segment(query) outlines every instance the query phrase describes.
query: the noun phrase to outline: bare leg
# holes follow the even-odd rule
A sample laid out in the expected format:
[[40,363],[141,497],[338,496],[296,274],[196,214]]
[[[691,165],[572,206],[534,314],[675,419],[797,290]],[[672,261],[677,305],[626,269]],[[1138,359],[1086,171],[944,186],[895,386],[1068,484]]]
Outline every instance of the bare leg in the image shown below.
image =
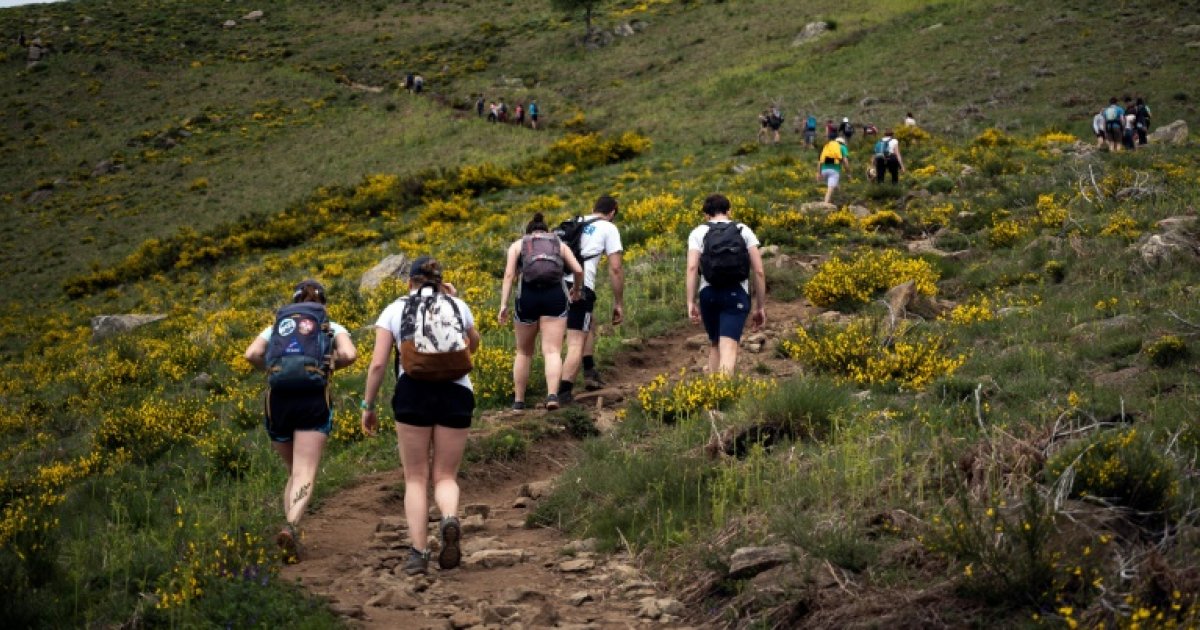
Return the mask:
[[[539,328],[538,324],[527,325],[518,322],[514,324],[516,340],[513,374],[514,382],[514,401],[524,401],[526,391],[528,384],[535,341]],[[557,381],[554,386],[557,388]]]
[[288,479],[283,490],[283,511],[286,516],[290,512],[292,491],[293,449],[293,442],[279,442],[272,440],[271,443],[272,447],[282,460],[288,472]]
[[719,345],[710,343],[707,364],[707,373],[714,374],[718,372],[720,365]]
[[327,436],[319,431],[296,431],[292,442],[293,448],[292,464],[289,484],[290,500],[285,500],[287,522],[294,526],[298,525],[313,494],[316,475]]
[[417,427],[397,422],[398,448],[405,480],[405,515],[409,529],[412,547],[423,552],[428,549],[428,506],[429,460],[430,444],[434,429],[430,427]]
[[545,374],[548,394],[553,395],[557,394],[562,373],[563,362],[561,353],[564,334],[566,327],[566,318],[552,317],[541,317],[540,323],[542,351],[545,365]]
[[728,337],[719,337],[718,343],[719,365],[720,372],[727,376],[732,376],[735,369],[739,347],[738,341]]
[[468,433],[468,429],[455,429],[439,426],[433,429],[433,473],[434,499],[443,517],[457,515],[460,491],[456,478],[466,444]]
[[582,331],[567,329],[567,348],[566,357],[562,366],[561,379],[567,381],[573,382],[578,373],[582,363],[582,357],[584,353],[584,347],[589,334]]

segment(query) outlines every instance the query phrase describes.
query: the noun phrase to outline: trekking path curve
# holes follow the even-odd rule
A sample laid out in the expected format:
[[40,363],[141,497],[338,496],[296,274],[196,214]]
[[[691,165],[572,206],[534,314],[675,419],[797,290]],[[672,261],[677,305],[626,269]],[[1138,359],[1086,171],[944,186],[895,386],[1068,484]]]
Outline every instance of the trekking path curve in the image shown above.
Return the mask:
[[[407,552],[407,530],[403,514],[403,480],[400,468],[367,476],[322,501],[318,509],[305,520],[301,563],[283,567],[282,575],[331,602],[331,608],[353,626],[369,628],[439,629],[490,628],[688,628],[689,611],[641,570],[639,560],[626,552],[603,554],[595,552],[594,541],[572,540],[555,528],[525,528],[526,515],[564,469],[576,459],[580,443],[564,436],[538,440],[520,461],[471,465],[460,476],[463,562],[459,568],[441,572],[433,561],[427,576],[408,577],[400,569]],[[607,372],[609,384],[601,391],[577,393],[575,405],[589,405],[601,431],[610,429],[617,409],[636,396],[636,389],[663,372],[670,374],[704,365],[707,354],[700,327],[685,326],[657,338],[627,341]],[[812,311],[805,303],[770,303],[759,352],[744,350],[738,364],[748,374],[761,361],[779,378],[795,372],[795,364],[775,357],[775,344]],[[515,423],[544,410],[489,412],[474,426],[489,429]]]

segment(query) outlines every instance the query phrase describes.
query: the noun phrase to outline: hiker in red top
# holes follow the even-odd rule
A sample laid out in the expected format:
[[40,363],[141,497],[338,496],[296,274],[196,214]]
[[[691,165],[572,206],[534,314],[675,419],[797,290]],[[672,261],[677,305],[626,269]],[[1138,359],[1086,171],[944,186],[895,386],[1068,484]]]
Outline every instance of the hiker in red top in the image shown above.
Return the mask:
[[[566,330],[569,302],[581,300],[584,278],[583,269],[567,245],[550,231],[541,212],[535,214],[527,225],[525,235],[511,244],[508,249],[498,319],[502,326],[510,319],[509,300],[515,280],[517,285],[514,327],[516,339],[516,349],[513,368],[514,390],[513,410],[525,409],[525,397],[536,339],[540,331],[547,387],[546,409],[551,410],[559,408],[558,392],[562,373],[562,344]],[[564,282],[567,270],[574,275],[570,294]]]

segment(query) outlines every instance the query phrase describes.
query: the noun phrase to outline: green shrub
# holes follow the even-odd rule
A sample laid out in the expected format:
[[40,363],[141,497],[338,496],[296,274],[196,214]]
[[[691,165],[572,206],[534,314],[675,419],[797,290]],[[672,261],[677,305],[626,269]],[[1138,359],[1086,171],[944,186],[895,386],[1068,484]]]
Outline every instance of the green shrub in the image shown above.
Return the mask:
[[936,176],[927,181],[925,185],[925,189],[932,194],[949,194],[954,188],[955,184],[951,178],[944,176]]
[[563,424],[568,434],[577,439],[583,439],[600,434],[592,418],[590,413],[581,407],[575,406],[570,406],[563,409],[558,415],[559,419]]
[[826,380],[806,376],[789,380],[765,395],[745,398],[738,409],[742,416],[752,420],[757,424],[780,429],[784,434],[798,438],[820,439],[828,435],[836,416],[851,405],[851,396],[849,388]]
[[494,461],[512,461],[523,457],[529,446],[528,440],[521,432],[511,428],[504,428],[478,439],[469,442],[464,457],[465,461],[472,463],[484,463]]
[[1135,510],[1146,515],[1162,515],[1171,511],[1179,491],[1179,473],[1173,461],[1163,453],[1161,448],[1136,428],[1101,431],[1090,438],[1078,441],[1053,457],[1046,465],[1047,478],[1069,486],[1069,495],[1074,498],[1094,498]]
[[1158,367],[1169,367],[1189,358],[1190,352],[1184,341],[1175,335],[1166,335],[1153,342],[1145,348],[1145,353],[1152,364]]

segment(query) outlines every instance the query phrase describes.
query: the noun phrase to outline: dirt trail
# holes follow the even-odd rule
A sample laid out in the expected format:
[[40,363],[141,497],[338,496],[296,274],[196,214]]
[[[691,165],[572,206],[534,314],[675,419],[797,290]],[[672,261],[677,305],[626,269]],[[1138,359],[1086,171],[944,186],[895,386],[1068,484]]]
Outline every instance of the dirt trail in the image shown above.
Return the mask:
[[[627,553],[597,554],[589,541],[572,540],[554,528],[525,528],[525,517],[538,497],[575,458],[579,443],[564,438],[539,441],[520,463],[476,465],[461,476],[464,562],[460,568],[440,572],[432,561],[429,576],[409,577],[399,570],[407,550],[407,530],[403,516],[401,470],[370,475],[327,499],[304,523],[304,561],[284,568],[282,574],[332,602],[332,608],[353,625],[369,628],[401,628],[542,627],[583,628],[690,627],[685,606],[662,591]],[[602,429],[640,386],[661,373],[704,365],[707,350],[694,339],[702,330],[688,326],[658,338],[629,341],[606,374],[609,385],[602,391],[577,394],[577,404],[591,406]],[[801,303],[771,303],[763,346],[757,354],[744,350],[739,363],[747,372],[763,361],[775,376],[786,376],[795,369],[792,363],[774,358],[775,345],[808,311]],[[523,416],[513,411],[486,413],[479,425],[491,426],[519,421]],[[542,414],[542,410],[527,410],[524,414]]]

